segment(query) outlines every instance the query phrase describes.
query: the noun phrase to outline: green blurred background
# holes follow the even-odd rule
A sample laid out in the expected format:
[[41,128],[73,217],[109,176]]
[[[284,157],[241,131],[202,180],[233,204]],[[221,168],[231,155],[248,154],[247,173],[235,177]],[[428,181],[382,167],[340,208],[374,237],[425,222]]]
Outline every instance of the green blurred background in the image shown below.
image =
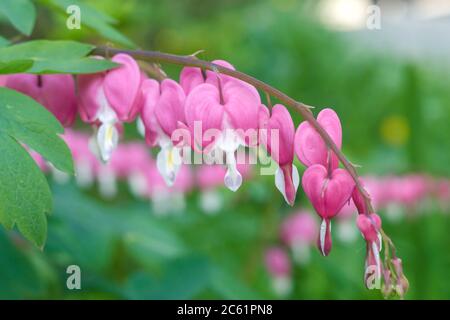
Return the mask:
[[[200,0],[130,1],[97,0],[89,3],[100,11],[117,19],[117,28],[141,48],[186,55],[205,49],[198,57],[209,60],[220,58],[228,60],[238,69],[269,83],[297,99],[317,108],[333,107],[341,117],[344,138],[343,151],[353,163],[361,164],[360,173],[377,175],[423,173],[446,178],[450,173],[450,118],[449,63],[440,49],[420,51],[421,47],[430,45],[418,42],[414,50],[399,51],[380,41],[388,36],[389,28],[378,30],[351,29],[343,30],[320,22],[319,1],[269,0],[252,0],[204,1]],[[49,233],[44,251],[34,248],[16,233],[0,229],[0,298],[114,298],[137,299],[194,298],[276,298],[263,261],[264,249],[278,243],[278,227],[283,218],[301,207],[310,207],[303,193],[299,191],[295,209],[288,207],[273,185],[272,177],[257,177],[245,182],[239,193],[234,194],[224,189],[219,190],[225,204],[217,215],[206,215],[199,206],[199,190],[186,195],[186,208],[182,213],[165,217],[155,217],[148,202],[136,199],[122,184],[118,196],[111,200],[103,200],[95,189],[81,190],[73,183],[59,185],[49,178],[54,195],[55,208],[49,219]],[[450,255],[450,216],[435,205],[396,221],[385,219],[384,227],[396,244],[410,282],[407,299],[450,299]],[[324,259],[314,247],[309,265],[295,267],[293,273],[293,291],[286,299],[381,299],[379,291],[366,291],[363,282],[365,247],[363,239],[344,244],[335,238],[332,254]],[[38,16],[33,38],[72,39],[99,44],[113,44],[91,29],[69,30],[65,27],[65,14],[56,14],[45,4],[49,1],[37,1]],[[79,265],[82,271],[82,290],[66,289],[66,267],[72,264]],[[177,80],[179,67],[163,65],[164,70]],[[133,125],[126,129],[128,139],[138,137]],[[14,31],[2,22],[2,34],[14,35]],[[447,41],[430,31],[429,37],[436,37],[437,43]],[[302,120],[298,115],[292,115],[297,124]]]

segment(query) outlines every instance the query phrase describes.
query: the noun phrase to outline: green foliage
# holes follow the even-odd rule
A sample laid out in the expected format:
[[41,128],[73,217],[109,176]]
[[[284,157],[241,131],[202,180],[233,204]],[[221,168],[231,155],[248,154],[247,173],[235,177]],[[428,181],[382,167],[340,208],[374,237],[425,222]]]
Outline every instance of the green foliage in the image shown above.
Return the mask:
[[114,19],[107,15],[80,1],[76,0],[50,0],[50,3],[56,7],[64,13],[69,5],[75,5],[80,8],[81,16],[81,27],[86,26],[94,30],[98,33],[105,38],[122,45],[128,47],[135,47],[135,44],[133,42],[112,26],[113,24],[118,23]]
[[35,22],[36,16],[36,11],[33,2],[30,0],[2,0],[0,3],[0,11],[11,23],[17,30],[24,34],[29,36],[32,33]]
[[10,229],[16,224],[23,235],[37,246],[42,247],[45,242],[47,230],[47,223],[45,214],[50,212],[52,206],[51,193],[44,176],[27,152],[15,139],[3,132],[0,136],[0,151],[2,155],[0,158],[0,182],[0,221],[5,227]]
[[0,160],[1,164],[0,191],[0,222],[8,228],[12,228],[16,224],[24,236],[40,247],[44,245],[47,229],[45,213],[50,213],[52,204],[51,195],[45,177],[29,154],[19,143],[23,143],[38,152],[58,169],[73,174],[73,165],[69,149],[58,135],[63,133],[63,128],[51,113],[31,98],[9,89],[0,88],[0,147],[2,151]]
[[[86,57],[94,48],[94,46],[73,41],[62,41],[34,40],[6,47],[0,48],[0,60],[4,65],[8,64],[7,73],[14,73],[23,72],[40,74],[51,73],[70,73],[74,74],[85,73],[93,73],[113,68],[118,65],[110,61]],[[32,61],[32,65],[24,71],[23,65]],[[18,59],[22,63],[17,63]],[[12,67],[16,64],[16,68]]]

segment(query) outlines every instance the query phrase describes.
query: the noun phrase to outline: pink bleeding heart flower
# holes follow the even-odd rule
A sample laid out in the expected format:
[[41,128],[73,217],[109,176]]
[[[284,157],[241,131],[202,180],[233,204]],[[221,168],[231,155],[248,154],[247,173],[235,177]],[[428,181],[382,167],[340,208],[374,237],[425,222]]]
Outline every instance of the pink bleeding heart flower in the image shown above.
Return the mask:
[[43,75],[25,74],[14,74],[3,77],[4,86],[20,92],[31,97],[48,109],[59,121],[63,126],[68,127],[72,125],[75,119],[77,110],[74,81],[72,75],[62,74]]
[[381,218],[375,213],[367,214],[359,214],[356,221],[357,226],[364,238],[366,242],[367,253],[366,257],[365,272],[364,280],[365,278],[365,284],[369,289],[372,284],[371,282],[375,280],[376,281],[380,279],[382,274],[382,266],[380,257],[379,252],[381,251],[382,245],[381,236],[379,231],[381,228]]
[[177,175],[182,163],[182,158],[181,153],[183,145],[183,141],[180,142],[176,135],[178,128],[186,122],[185,117],[185,95],[181,86],[176,81],[169,79],[164,79],[160,86],[160,95],[154,107],[154,115],[156,122],[156,128],[152,129],[157,133],[157,141],[161,149],[157,156],[157,167],[161,175],[162,175],[168,186],[172,186],[175,182]]
[[265,264],[267,269],[273,280],[273,287],[276,293],[281,296],[284,296],[290,293],[292,284],[291,281],[291,277],[292,271],[291,262],[288,255],[282,248],[278,247],[272,247],[267,249],[265,253]]
[[180,126],[185,126],[185,94],[181,86],[175,81],[171,79],[166,79],[162,81],[160,85],[153,79],[148,79],[143,82],[142,88],[144,97],[144,101],[141,115],[145,130],[146,141],[151,146],[159,145],[161,149],[157,157],[157,167],[168,186],[172,186],[174,183],[181,165],[182,160],[181,155],[182,147],[184,146],[183,141],[179,141],[179,137],[175,136],[182,130],[178,130]]
[[259,115],[260,141],[267,149],[272,158],[278,163],[279,168],[275,174],[275,183],[277,188],[283,195],[287,203],[292,206],[294,203],[299,182],[299,176],[297,168],[293,165],[294,153],[294,144],[295,126],[288,110],[282,104],[278,104],[273,107],[271,116],[269,109],[263,106],[260,109]]
[[[306,120],[299,125],[295,135],[295,151],[300,161],[307,167],[316,164],[320,164],[327,168],[333,170],[338,167],[339,162],[337,156],[330,150],[327,147],[321,136],[317,132]],[[340,121],[336,113],[331,109],[327,108],[322,110],[317,117],[318,122],[330,136],[339,149],[341,148],[342,142],[342,130]],[[331,161],[329,160],[331,156]]]
[[143,100],[142,95],[141,86],[143,79],[142,74],[137,63],[131,56],[124,54],[117,54],[111,60],[121,65],[114,69],[105,72],[87,75],[78,75],[79,102],[79,109],[81,118],[85,122],[97,125],[98,129],[96,140],[100,155],[102,160],[106,162],[111,158],[112,153],[116,148],[118,143],[119,133],[116,125],[125,122],[133,122],[141,109]]
[[[255,88],[249,85],[234,81],[229,81],[218,87],[209,83],[200,84],[193,89],[186,98],[185,110],[186,118],[186,126],[192,138],[191,145],[195,151],[209,154],[220,153],[225,153],[226,164],[228,169],[224,179],[225,184],[231,191],[236,191],[242,183],[242,177],[236,167],[235,151],[242,145],[247,145],[257,140],[258,118],[258,112],[260,104],[260,99]],[[254,139],[251,138],[251,130],[253,130]]]
[[329,174],[327,169],[320,164],[316,164],[309,167],[305,172],[302,178],[302,185],[305,192],[319,216],[323,219],[320,229],[319,240],[318,242],[321,253],[326,256],[330,252],[332,243],[331,236],[330,220],[337,215],[346,202],[350,199],[355,185],[353,180],[349,173],[342,169],[335,169]]

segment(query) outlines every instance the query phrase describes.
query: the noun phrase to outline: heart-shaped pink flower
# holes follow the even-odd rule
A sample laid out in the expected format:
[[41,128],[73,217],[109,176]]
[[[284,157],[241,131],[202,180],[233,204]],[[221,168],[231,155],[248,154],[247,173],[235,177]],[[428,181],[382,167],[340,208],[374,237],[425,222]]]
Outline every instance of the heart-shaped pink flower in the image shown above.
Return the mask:
[[160,96],[154,108],[156,118],[160,127],[170,139],[172,134],[178,127],[178,122],[185,123],[185,95],[181,86],[175,81],[171,79],[164,79],[160,86]]
[[323,219],[320,232],[319,241],[319,246],[323,255],[327,255],[331,249],[331,240],[330,219],[337,215],[344,205],[350,198],[355,185],[353,180],[349,173],[342,169],[335,169],[329,175],[327,169],[320,164],[316,164],[309,167],[305,172],[302,178],[302,185],[305,192],[319,216]]
[[31,97],[40,103],[56,116],[62,125],[66,127],[71,126],[75,119],[77,110],[75,92],[75,84],[72,76],[65,74],[38,75],[30,74],[12,74],[14,75],[9,75],[4,78],[5,86],[27,95]]
[[[299,126],[295,135],[295,151],[300,161],[307,167],[316,164],[320,164],[332,170],[338,167],[339,162],[337,156],[332,151],[328,149],[324,141],[314,128],[306,121],[304,121]],[[340,121],[336,113],[331,109],[327,108],[322,110],[319,114],[317,118],[318,123],[323,127],[330,136],[336,145],[341,149],[342,139],[342,130]],[[331,164],[329,160],[331,156]]]
[[295,127],[289,112],[283,105],[277,104],[272,109],[272,116],[269,110],[264,106],[260,107],[259,117],[260,137],[260,142],[265,145],[267,150],[273,159],[279,164],[280,168],[276,173],[276,185],[287,201],[292,206],[294,202],[299,181],[298,169],[292,164],[294,156],[294,143]]

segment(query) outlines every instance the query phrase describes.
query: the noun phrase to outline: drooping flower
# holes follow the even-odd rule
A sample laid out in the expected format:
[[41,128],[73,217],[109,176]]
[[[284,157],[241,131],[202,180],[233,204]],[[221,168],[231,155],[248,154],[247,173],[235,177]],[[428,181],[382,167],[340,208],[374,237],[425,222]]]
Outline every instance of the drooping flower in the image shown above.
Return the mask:
[[305,192],[319,216],[322,218],[318,242],[321,253],[326,256],[330,252],[332,243],[330,221],[334,216],[338,214],[341,209],[350,198],[352,194],[355,184],[349,173],[343,169],[336,169],[329,173],[327,169],[321,164],[316,164],[309,167],[305,172],[302,178],[302,185]]
[[292,287],[291,272],[292,274],[291,262],[288,255],[282,248],[278,247],[272,247],[267,249],[265,253],[265,264],[267,269],[269,273],[272,277],[273,283],[273,288],[277,295],[282,296],[287,296],[291,291]]
[[79,104],[79,109],[81,118],[84,122],[96,125],[98,128],[96,140],[101,158],[105,162],[109,161],[113,152],[117,147],[119,136],[117,125],[123,122],[129,122],[134,121],[142,106],[142,92],[140,88],[143,80],[143,76],[136,61],[131,56],[124,54],[117,54],[111,60],[121,65],[114,69],[105,72],[87,75],[78,75]]
[[[338,167],[339,162],[337,156],[329,149],[327,147],[324,141],[317,131],[313,128],[309,122],[305,121],[299,125],[295,135],[295,151],[300,161],[307,167],[316,164],[320,164],[329,169],[332,170]],[[336,113],[332,109],[326,108],[319,113],[317,119],[318,122],[330,136],[339,149],[341,148],[342,142],[342,130],[340,121]]]
[[371,286],[373,281],[380,281],[382,274],[383,270],[379,253],[382,247],[381,236],[379,232],[381,228],[381,219],[375,212],[370,214],[359,214],[356,221],[357,226],[366,242],[367,253],[366,257],[365,270],[365,274],[364,278],[365,284],[369,289]]
[[165,79],[159,84],[153,80],[145,80],[143,84],[144,103],[141,115],[145,128],[146,141],[151,146],[159,145],[161,149],[158,154],[157,159],[157,168],[169,187],[175,183],[176,177],[182,163],[182,148],[184,145],[179,143],[174,136],[175,131],[186,122],[185,117],[185,94],[182,88],[178,83],[171,79]]
[[3,77],[4,86],[22,93],[31,97],[48,109],[59,121],[63,126],[67,127],[71,126],[75,119],[77,110],[74,81],[72,75],[61,74],[37,75],[33,74],[14,74]]
[[198,85],[187,96],[185,105],[186,123],[185,127],[193,138],[191,142],[192,149],[209,154],[225,154],[225,161],[227,168],[227,172],[224,178],[224,183],[230,190],[235,191],[239,188],[242,182],[242,177],[238,170],[235,153],[239,147],[257,143],[258,115],[260,104],[260,98],[255,88],[242,82],[229,80],[223,86],[219,79],[218,86],[208,83]]
[[260,141],[267,149],[272,158],[278,163],[279,167],[275,174],[275,183],[277,188],[283,195],[287,203],[292,206],[294,203],[298,186],[300,181],[298,171],[295,165],[293,165],[294,153],[294,143],[295,127],[289,112],[283,105],[278,104],[273,107],[271,116],[269,109],[264,106],[260,107],[259,119],[260,137]]

